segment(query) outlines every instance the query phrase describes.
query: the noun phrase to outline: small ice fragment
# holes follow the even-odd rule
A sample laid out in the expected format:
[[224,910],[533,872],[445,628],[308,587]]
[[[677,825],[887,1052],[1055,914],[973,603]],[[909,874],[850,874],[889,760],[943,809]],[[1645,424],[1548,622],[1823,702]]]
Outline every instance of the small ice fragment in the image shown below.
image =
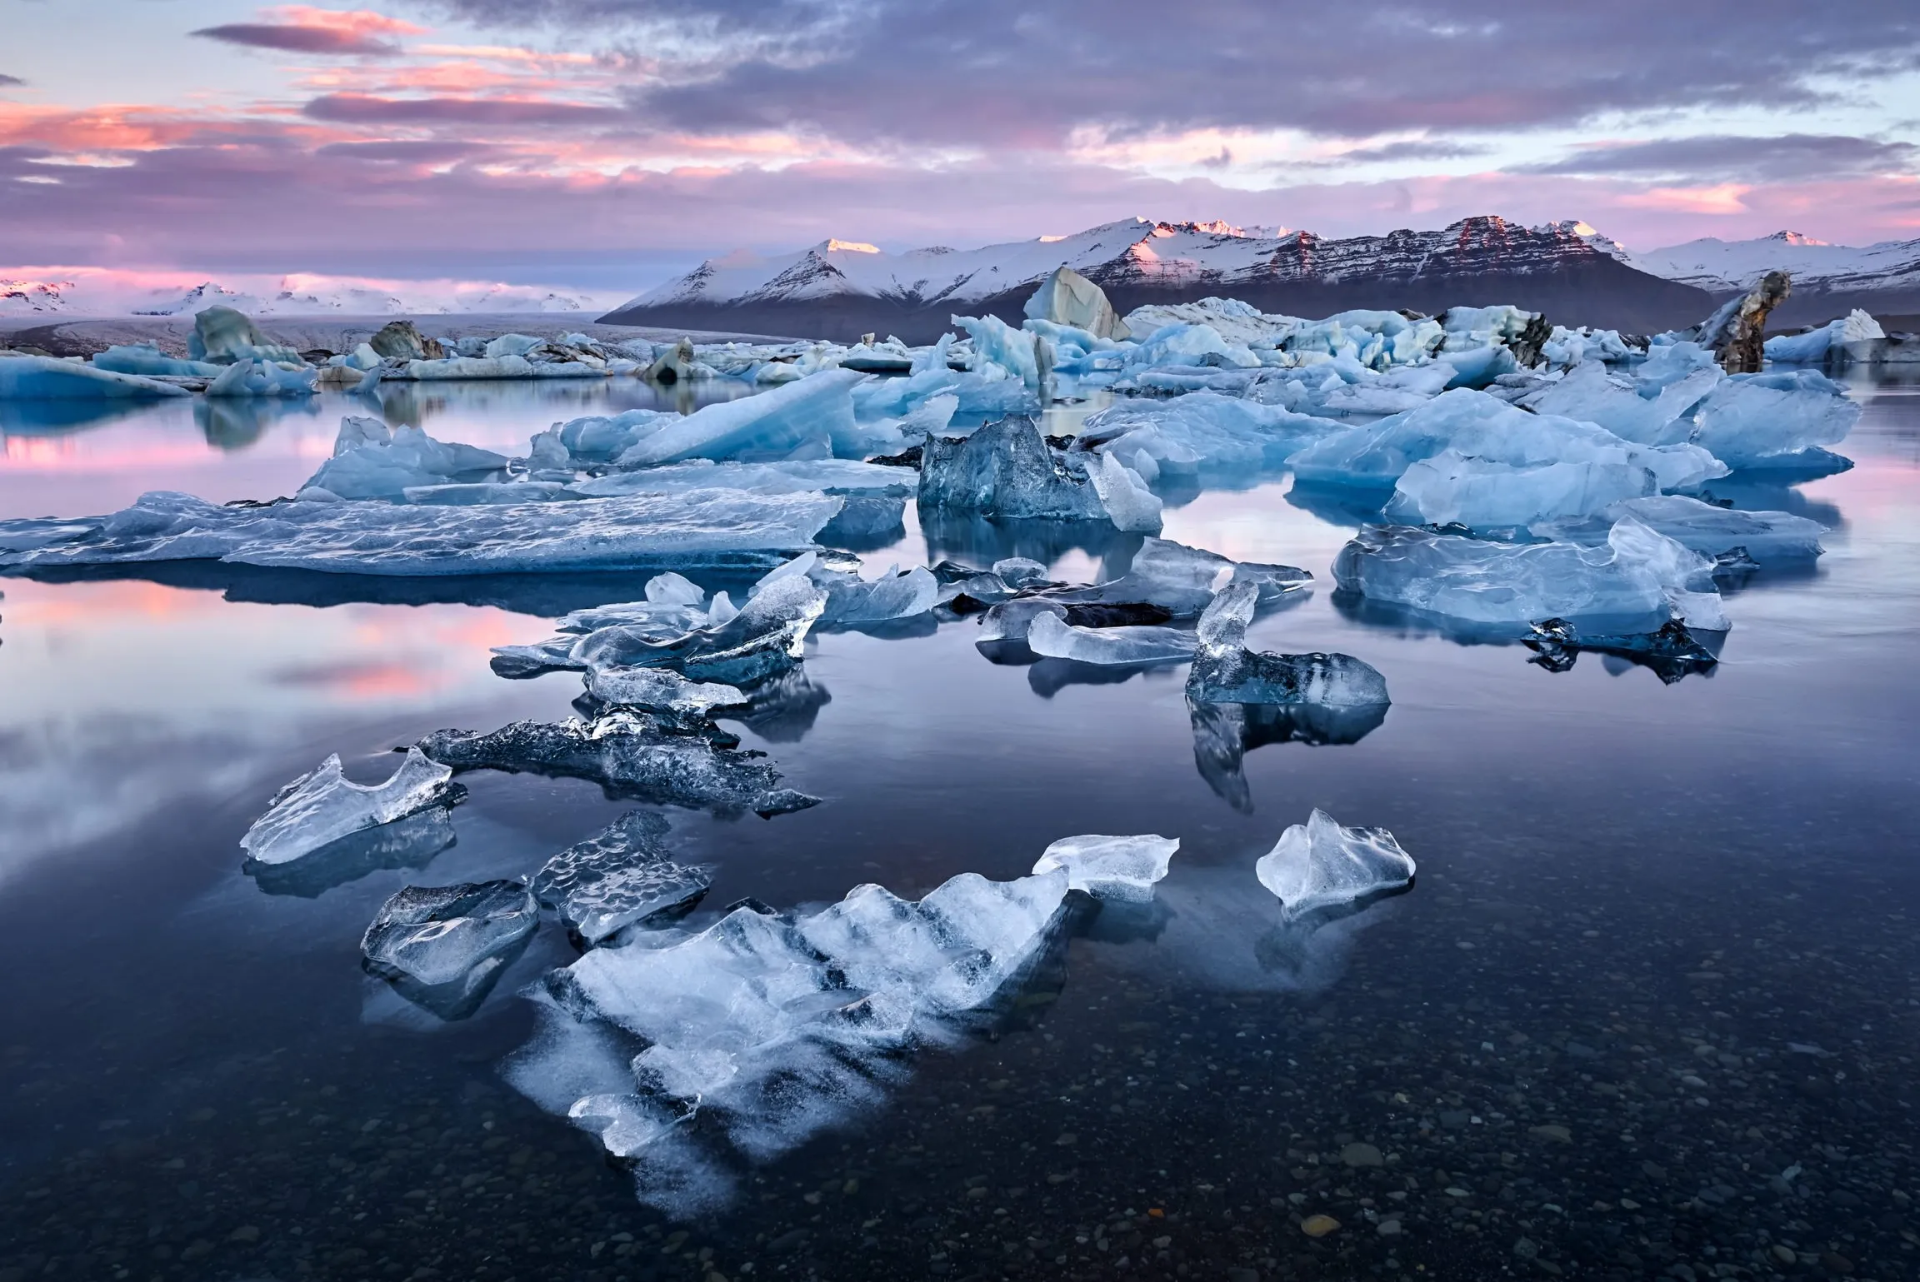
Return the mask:
[[706,719],[718,708],[745,705],[748,700],[745,694],[732,685],[694,682],[671,670],[651,667],[595,667],[589,671],[585,684],[588,693],[606,704],[672,714],[682,720]]
[[1089,470],[1089,477],[1115,526],[1123,532],[1158,534],[1162,528],[1162,500],[1151,492],[1138,474],[1109,452],[1100,456],[1100,463]]
[[1085,834],[1052,842],[1031,870],[1038,875],[1061,869],[1067,873],[1070,888],[1088,893],[1098,899],[1122,902],[1145,902],[1153,899],[1153,886],[1167,875],[1171,858],[1181,842],[1156,835],[1106,836]]
[[1241,644],[1257,598],[1257,589],[1251,584],[1229,584],[1217,597],[1196,626],[1199,647],[1188,679],[1187,694],[1193,701],[1250,704],[1314,704],[1345,709],[1390,703],[1384,677],[1370,665],[1352,656],[1336,653],[1281,654],[1249,651]]
[[1076,628],[1054,613],[1042,613],[1034,617],[1028,626],[1027,641],[1034,654],[1095,664],[1124,665],[1184,662],[1194,656],[1195,634],[1178,629],[1153,626],[1122,626],[1103,628]]
[[1015,590],[1048,582],[1048,567],[1037,561],[1019,557],[1009,557],[993,563],[991,572],[1000,578],[1006,586]]
[[705,600],[705,592],[699,586],[680,574],[670,571],[654,577],[647,582],[644,591],[646,600],[657,604],[697,606]]
[[361,945],[365,967],[377,975],[405,978],[430,989],[458,983],[484,962],[510,948],[538,928],[538,906],[533,895],[522,882],[501,880],[436,888],[406,887],[387,900],[365,933]]
[[357,831],[394,821],[443,799],[453,771],[427,758],[417,749],[410,749],[396,771],[384,784],[358,785],[344,777],[340,756],[331,754],[318,769],[284,787],[273,800],[268,811],[256,820],[239,842],[251,859],[260,864],[285,864]]
[[661,815],[638,810],[622,817],[603,831],[553,856],[534,876],[530,888],[541,903],[555,909],[567,926],[587,944],[598,944],[627,927],[689,910],[703,897],[711,883],[711,869],[677,864],[663,847],[669,824]]
[[1368,897],[1409,886],[1415,876],[1415,863],[1385,828],[1344,827],[1316,807],[1306,825],[1288,826],[1273,850],[1258,861],[1255,871],[1260,883],[1279,898],[1288,917],[1357,904]]

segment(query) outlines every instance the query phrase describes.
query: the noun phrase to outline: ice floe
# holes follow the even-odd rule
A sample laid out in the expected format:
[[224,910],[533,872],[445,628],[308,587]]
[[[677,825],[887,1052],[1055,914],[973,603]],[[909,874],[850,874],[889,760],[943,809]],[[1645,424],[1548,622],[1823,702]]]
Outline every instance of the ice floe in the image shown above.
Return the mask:
[[1280,900],[1285,915],[1295,918],[1355,907],[1376,896],[1406,889],[1412,882],[1416,870],[1414,861],[1385,828],[1342,826],[1316,807],[1306,824],[1288,826],[1273,849],[1256,863],[1257,880]]

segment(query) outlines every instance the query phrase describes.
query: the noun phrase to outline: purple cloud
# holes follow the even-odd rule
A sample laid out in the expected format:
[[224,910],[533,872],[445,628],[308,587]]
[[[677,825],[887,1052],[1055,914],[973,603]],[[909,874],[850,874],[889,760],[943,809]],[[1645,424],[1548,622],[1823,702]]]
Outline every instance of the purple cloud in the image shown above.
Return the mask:
[[13,87],[24,86],[26,82],[18,77],[4,74],[0,74],[0,87]]
[[191,35],[243,46],[310,54],[392,56],[402,52],[398,45],[346,27],[293,24],[240,23],[225,24],[193,31]]
[[1767,137],[1719,135],[1694,136],[1585,147],[1557,161],[1516,167],[1517,172],[1571,175],[1621,175],[1647,178],[1676,177],[1692,182],[1731,181],[1757,182],[1855,177],[1883,173],[1912,174],[1920,164],[1920,146],[1905,142],[1886,142],[1862,137],[1796,134]]
[[393,162],[411,164],[440,164],[469,158],[496,150],[491,145],[453,141],[406,141],[397,140],[350,143],[335,143],[322,146],[316,150],[315,156],[375,162]]

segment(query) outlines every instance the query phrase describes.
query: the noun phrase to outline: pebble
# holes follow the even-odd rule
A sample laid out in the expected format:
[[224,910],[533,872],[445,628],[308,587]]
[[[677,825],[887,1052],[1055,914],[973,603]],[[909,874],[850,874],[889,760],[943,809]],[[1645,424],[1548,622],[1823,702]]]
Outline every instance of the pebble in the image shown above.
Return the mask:
[[1383,1165],[1384,1159],[1380,1150],[1374,1145],[1362,1142],[1346,1144],[1341,1151],[1341,1162],[1348,1167],[1377,1167]]
[[1300,1227],[1303,1233],[1312,1238],[1319,1238],[1331,1234],[1342,1227],[1341,1222],[1328,1214],[1315,1214],[1302,1221]]
[[1528,1132],[1538,1138],[1559,1143],[1570,1143],[1572,1139],[1571,1133],[1568,1127],[1558,1124],[1544,1124],[1530,1127]]

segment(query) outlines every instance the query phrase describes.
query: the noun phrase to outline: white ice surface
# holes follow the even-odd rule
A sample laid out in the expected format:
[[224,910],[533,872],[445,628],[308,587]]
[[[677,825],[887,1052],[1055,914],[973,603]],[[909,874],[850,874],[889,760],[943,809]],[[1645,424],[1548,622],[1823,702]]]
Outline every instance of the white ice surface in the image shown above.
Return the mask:
[[1153,835],[1086,835],[1064,838],[1050,844],[1031,870],[1036,875],[1065,870],[1071,889],[1116,902],[1149,902],[1154,896],[1154,885],[1166,877],[1172,857],[1179,849],[1180,841]]
[[1415,862],[1384,828],[1344,827],[1316,807],[1306,824],[1289,826],[1271,851],[1255,864],[1260,883],[1281,900],[1284,912],[1291,917],[1350,905],[1370,895],[1410,884],[1415,874]]

